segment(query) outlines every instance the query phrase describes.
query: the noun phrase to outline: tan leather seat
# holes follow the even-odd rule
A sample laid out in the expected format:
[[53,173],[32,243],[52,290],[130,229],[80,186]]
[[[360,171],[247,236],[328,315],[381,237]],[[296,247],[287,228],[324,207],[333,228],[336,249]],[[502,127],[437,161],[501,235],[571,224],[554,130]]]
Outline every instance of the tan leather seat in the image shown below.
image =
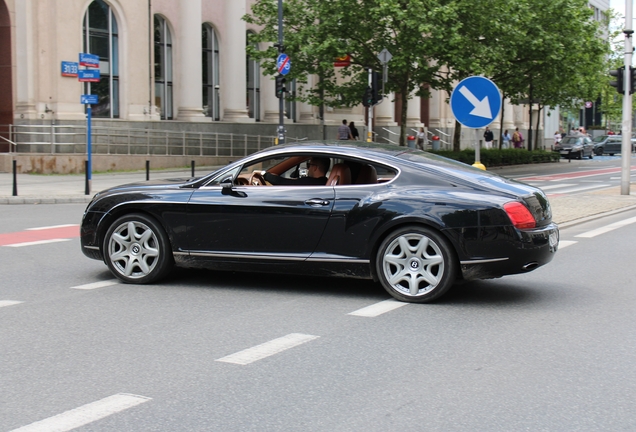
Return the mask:
[[330,175],[326,184],[330,186],[341,185],[346,185],[351,184],[351,173],[350,169],[347,165],[343,164],[335,164],[332,168]]
[[360,171],[356,179],[356,184],[376,184],[378,180],[377,175],[377,171],[371,164],[366,164],[362,166]]

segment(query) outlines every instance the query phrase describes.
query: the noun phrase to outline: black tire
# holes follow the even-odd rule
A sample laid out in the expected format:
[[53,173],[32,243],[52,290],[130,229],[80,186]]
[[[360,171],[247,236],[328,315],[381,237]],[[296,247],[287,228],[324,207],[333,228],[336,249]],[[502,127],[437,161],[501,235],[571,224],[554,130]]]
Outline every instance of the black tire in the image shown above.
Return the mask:
[[596,155],[598,156],[602,156],[603,152],[603,148],[602,147],[597,149],[596,150]]
[[578,160],[582,160],[583,158],[584,151],[582,150],[579,152],[578,153],[576,159]]
[[594,155],[594,153],[595,152],[591,151],[589,157],[589,159],[593,159]]
[[108,228],[103,244],[103,253],[105,262],[114,276],[126,283],[144,284],[156,281],[166,276],[174,266],[174,260],[169,240],[164,230],[156,220],[146,215],[133,213],[119,218]]
[[431,229],[419,226],[406,226],[393,232],[385,238],[379,246],[375,261],[377,275],[383,287],[391,296],[400,301],[416,303],[423,303],[431,301],[440,297],[451,287],[455,279],[458,265],[455,253],[448,240],[441,234]]

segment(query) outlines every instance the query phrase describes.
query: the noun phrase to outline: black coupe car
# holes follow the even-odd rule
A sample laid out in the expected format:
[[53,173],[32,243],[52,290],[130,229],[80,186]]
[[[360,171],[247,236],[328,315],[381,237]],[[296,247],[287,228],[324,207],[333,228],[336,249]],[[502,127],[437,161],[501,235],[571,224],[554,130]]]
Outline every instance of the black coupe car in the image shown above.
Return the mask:
[[[438,298],[458,279],[484,279],[531,271],[551,261],[558,247],[559,232],[552,220],[550,204],[540,189],[415,149],[370,143],[316,143],[275,146],[251,155],[200,178],[153,181],[116,187],[96,194],[86,209],[81,226],[81,249],[86,256],[104,261],[115,276],[127,283],[152,283],[167,275],[173,266],[222,270],[292,273],[373,279],[380,282],[390,295],[401,301],[424,302]],[[327,161],[328,173],[319,184],[306,184],[305,178],[317,160]],[[271,184],[267,179],[275,178],[286,184]]]

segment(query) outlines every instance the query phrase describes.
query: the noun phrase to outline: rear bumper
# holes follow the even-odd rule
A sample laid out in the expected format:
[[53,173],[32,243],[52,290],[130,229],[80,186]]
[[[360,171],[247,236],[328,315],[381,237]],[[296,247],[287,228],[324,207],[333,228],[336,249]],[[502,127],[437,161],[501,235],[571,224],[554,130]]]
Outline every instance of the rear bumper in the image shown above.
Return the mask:
[[[558,226],[553,223],[544,227],[530,230],[520,230],[510,227],[486,228],[485,236],[493,240],[481,245],[475,245],[474,252],[482,252],[478,255],[473,254],[468,258],[460,259],[462,275],[465,280],[492,278],[528,272],[548,263],[553,259],[558,248],[559,236]],[[487,253],[488,249],[498,251],[496,256]]]

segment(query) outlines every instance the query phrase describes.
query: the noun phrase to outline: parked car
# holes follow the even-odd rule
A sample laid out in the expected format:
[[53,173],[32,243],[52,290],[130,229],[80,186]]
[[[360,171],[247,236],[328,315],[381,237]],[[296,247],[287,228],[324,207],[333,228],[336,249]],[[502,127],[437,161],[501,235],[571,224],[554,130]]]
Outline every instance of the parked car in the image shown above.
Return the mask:
[[[596,155],[608,154],[611,156],[618,154],[622,152],[622,135],[605,135],[594,138],[594,151]],[[632,153],[636,151],[636,138],[631,138]]]
[[554,146],[554,150],[560,153],[562,157],[581,159],[585,157],[593,158],[594,154],[594,144],[590,138],[586,136],[567,136],[562,139],[562,141]]
[[[529,272],[551,261],[558,247],[559,230],[552,220],[551,207],[545,194],[538,188],[419,150],[375,143],[316,143],[275,146],[253,154],[200,178],[153,181],[116,187],[97,193],[87,207],[81,223],[81,249],[87,257],[104,261],[114,276],[127,283],[152,283],[167,275],[173,266],[240,271],[271,272],[373,279],[380,282],[389,294],[401,301],[426,302],[441,296],[457,279],[472,280]],[[290,179],[302,177],[309,169],[309,158],[328,158],[331,168],[325,185],[272,185],[266,180],[271,174]]]

